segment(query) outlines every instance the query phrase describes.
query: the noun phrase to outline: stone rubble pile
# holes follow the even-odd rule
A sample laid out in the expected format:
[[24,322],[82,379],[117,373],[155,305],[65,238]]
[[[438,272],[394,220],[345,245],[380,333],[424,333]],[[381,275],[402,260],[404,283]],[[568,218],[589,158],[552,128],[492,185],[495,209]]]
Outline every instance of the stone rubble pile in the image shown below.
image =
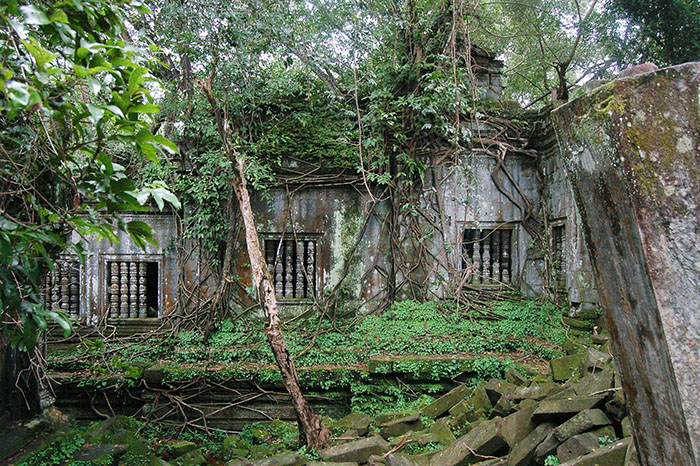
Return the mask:
[[[291,454],[253,461],[243,459],[230,461],[227,466],[458,466],[467,465],[490,466],[519,466],[560,464],[567,466],[633,466],[639,464],[635,449],[624,395],[611,355],[589,347],[582,353],[551,360],[552,381],[530,381],[512,369],[504,380],[491,380],[472,390],[465,385],[459,386],[415,413],[403,412],[379,414],[373,421],[368,415],[353,413],[330,426],[345,431],[336,445],[319,452],[322,461],[309,461],[301,455]],[[439,450],[413,455],[401,452],[410,444],[441,446]]]

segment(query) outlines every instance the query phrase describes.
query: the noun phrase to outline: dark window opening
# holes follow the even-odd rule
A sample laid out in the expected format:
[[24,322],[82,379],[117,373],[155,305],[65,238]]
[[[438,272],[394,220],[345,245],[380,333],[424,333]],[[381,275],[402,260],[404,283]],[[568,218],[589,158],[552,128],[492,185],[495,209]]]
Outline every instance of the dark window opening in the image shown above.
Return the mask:
[[466,229],[463,234],[462,253],[462,268],[470,272],[469,283],[497,285],[501,283],[510,283],[512,275],[511,245],[512,229]]
[[275,290],[276,296],[281,299],[307,299],[315,296],[316,276],[316,240],[307,238],[291,239],[279,239],[265,239],[265,255],[268,268]]
[[562,288],[566,286],[566,282],[564,262],[564,251],[565,229],[565,225],[552,226],[552,272],[555,286]]
[[158,317],[159,297],[158,263],[141,261],[108,261],[106,265],[106,272],[108,308],[108,317],[114,319]]
[[45,287],[45,302],[51,311],[60,311],[66,315],[74,319],[79,319],[80,292],[79,261],[75,259],[58,259],[54,264],[54,270],[50,272],[46,278]]

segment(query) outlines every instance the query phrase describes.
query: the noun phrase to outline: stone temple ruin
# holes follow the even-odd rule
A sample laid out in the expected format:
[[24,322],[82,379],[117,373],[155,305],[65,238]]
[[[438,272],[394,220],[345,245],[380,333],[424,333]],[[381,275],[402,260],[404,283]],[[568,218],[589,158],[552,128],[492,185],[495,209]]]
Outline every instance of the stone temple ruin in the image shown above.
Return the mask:
[[[290,314],[342,287],[344,307],[362,311],[373,310],[390,292],[396,297],[446,298],[461,290],[515,289],[530,297],[550,293],[566,298],[572,307],[571,323],[591,329],[597,317],[597,294],[570,188],[567,182],[551,124],[536,112],[529,112],[529,135],[519,135],[521,149],[499,159],[487,146],[440,160],[440,153],[425,156],[433,178],[404,196],[385,195],[363,185],[360,175],[289,157],[276,174],[278,183],[263,195],[257,192],[253,199],[260,238],[280,303]],[[49,280],[47,302],[86,324],[95,325],[104,319],[126,325],[147,325],[177,312],[194,294],[211,295],[215,286],[208,277],[208,265],[191,239],[193,253],[185,256],[177,254],[180,235],[178,215],[187,215],[187,205],[182,213],[135,213],[124,220],[142,220],[152,225],[159,246],[148,245],[142,252],[122,232],[117,245],[104,240],[84,245],[88,255],[82,267],[75,258],[65,257]],[[479,66],[478,81],[481,97],[494,101],[500,98],[502,63],[481,49],[475,58]],[[238,227],[233,271],[243,284],[251,283],[243,233]],[[473,131],[486,141],[507,130],[476,120]],[[233,300],[242,308],[255,304],[242,285]]]
[[[574,328],[591,329],[600,324],[598,307],[602,306],[628,402],[639,454],[649,464],[697,464],[693,458],[700,458],[700,420],[697,399],[700,336],[697,308],[700,274],[698,267],[698,154],[700,64],[690,64],[611,82],[551,112],[526,112],[520,116],[528,130],[521,133],[497,119],[473,121],[474,147],[470,152],[445,155],[438,146],[426,148],[427,178],[389,193],[368,185],[356,174],[289,157],[276,172],[277,183],[265,194],[255,193],[253,203],[260,238],[279,302],[290,315],[336,296],[336,306],[359,313],[377,309],[385,299],[459,297],[462,293],[513,289],[531,297],[546,294],[568,301],[570,311],[565,323]],[[186,206],[183,213],[134,213],[128,220],[144,220],[153,226],[158,244],[141,251],[122,234],[117,245],[105,241],[86,243],[87,259],[82,267],[75,258],[63,257],[47,284],[46,302],[90,326],[103,322],[143,328],[185,311],[194,300],[213,295],[216,285],[196,239],[181,240],[180,219],[192,206]],[[248,290],[250,275],[243,232],[235,225],[234,276],[241,285],[227,299],[242,310],[256,305]],[[478,80],[483,97],[496,101],[501,94],[500,61],[482,52]],[[188,255],[178,253],[187,244]]]

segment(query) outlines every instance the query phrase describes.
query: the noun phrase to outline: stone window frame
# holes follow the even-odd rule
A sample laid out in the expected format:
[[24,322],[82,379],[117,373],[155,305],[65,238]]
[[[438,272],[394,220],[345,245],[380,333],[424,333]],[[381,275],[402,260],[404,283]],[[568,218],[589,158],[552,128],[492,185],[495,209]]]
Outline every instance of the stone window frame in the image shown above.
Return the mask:
[[[321,233],[297,232],[267,232],[258,234],[261,241],[261,247],[263,256],[267,265],[266,242],[271,240],[278,241],[282,239],[286,240],[303,241],[313,241],[315,244],[315,257],[313,282],[314,286],[314,291],[313,296],[309,297],[295,298],[283,297],[276,294],[277,301],[281,304],[298,304],[313,303],[319,294],[320,278],[321,278],[320,267],[320,250],[322,235]],[[275,288],[275,277],[272,275],[272,284]]]
[[454,248],[456,256],[456,263],[460,272],[464,272],[463,261],[464,234],[467,229],[485,230],[508,230],[511,232],[510,245],[510,281],[502,283],[483,283],[467,282],[470,287],[489,289],[497,289],[515,287],[517,273],[521,266],[521,257],[519,257],[519,226],[518,222],[489,221],[462,221],[457,223],[457,247]]
[[150,317],[144,318],[151,320],[164,318],[166,314],[164,309],[165,303],[165,258],[163,254],[125,254],[99,253],[98,272],[99,314],[99,319],[108,319],[114,322],[123,322],[136,320],[135,318],[121,319],[111,319],[106,313],[109,306],[107,281],[109,272],[106,267],[108,263],[114,261],[145,262],[156,262],[158,265],[158,304],[157,317]]

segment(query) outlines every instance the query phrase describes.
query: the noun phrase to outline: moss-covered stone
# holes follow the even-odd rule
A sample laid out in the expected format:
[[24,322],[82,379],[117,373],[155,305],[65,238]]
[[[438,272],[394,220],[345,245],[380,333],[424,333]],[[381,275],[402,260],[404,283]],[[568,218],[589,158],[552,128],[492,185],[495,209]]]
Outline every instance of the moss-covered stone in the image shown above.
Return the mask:
[[573,355],[565,356],[560,358],[552,359],[550,362],[550,367],[553,381],[565,381],[579,373],[579,367],[585,356],[584,354],[575,354]]

